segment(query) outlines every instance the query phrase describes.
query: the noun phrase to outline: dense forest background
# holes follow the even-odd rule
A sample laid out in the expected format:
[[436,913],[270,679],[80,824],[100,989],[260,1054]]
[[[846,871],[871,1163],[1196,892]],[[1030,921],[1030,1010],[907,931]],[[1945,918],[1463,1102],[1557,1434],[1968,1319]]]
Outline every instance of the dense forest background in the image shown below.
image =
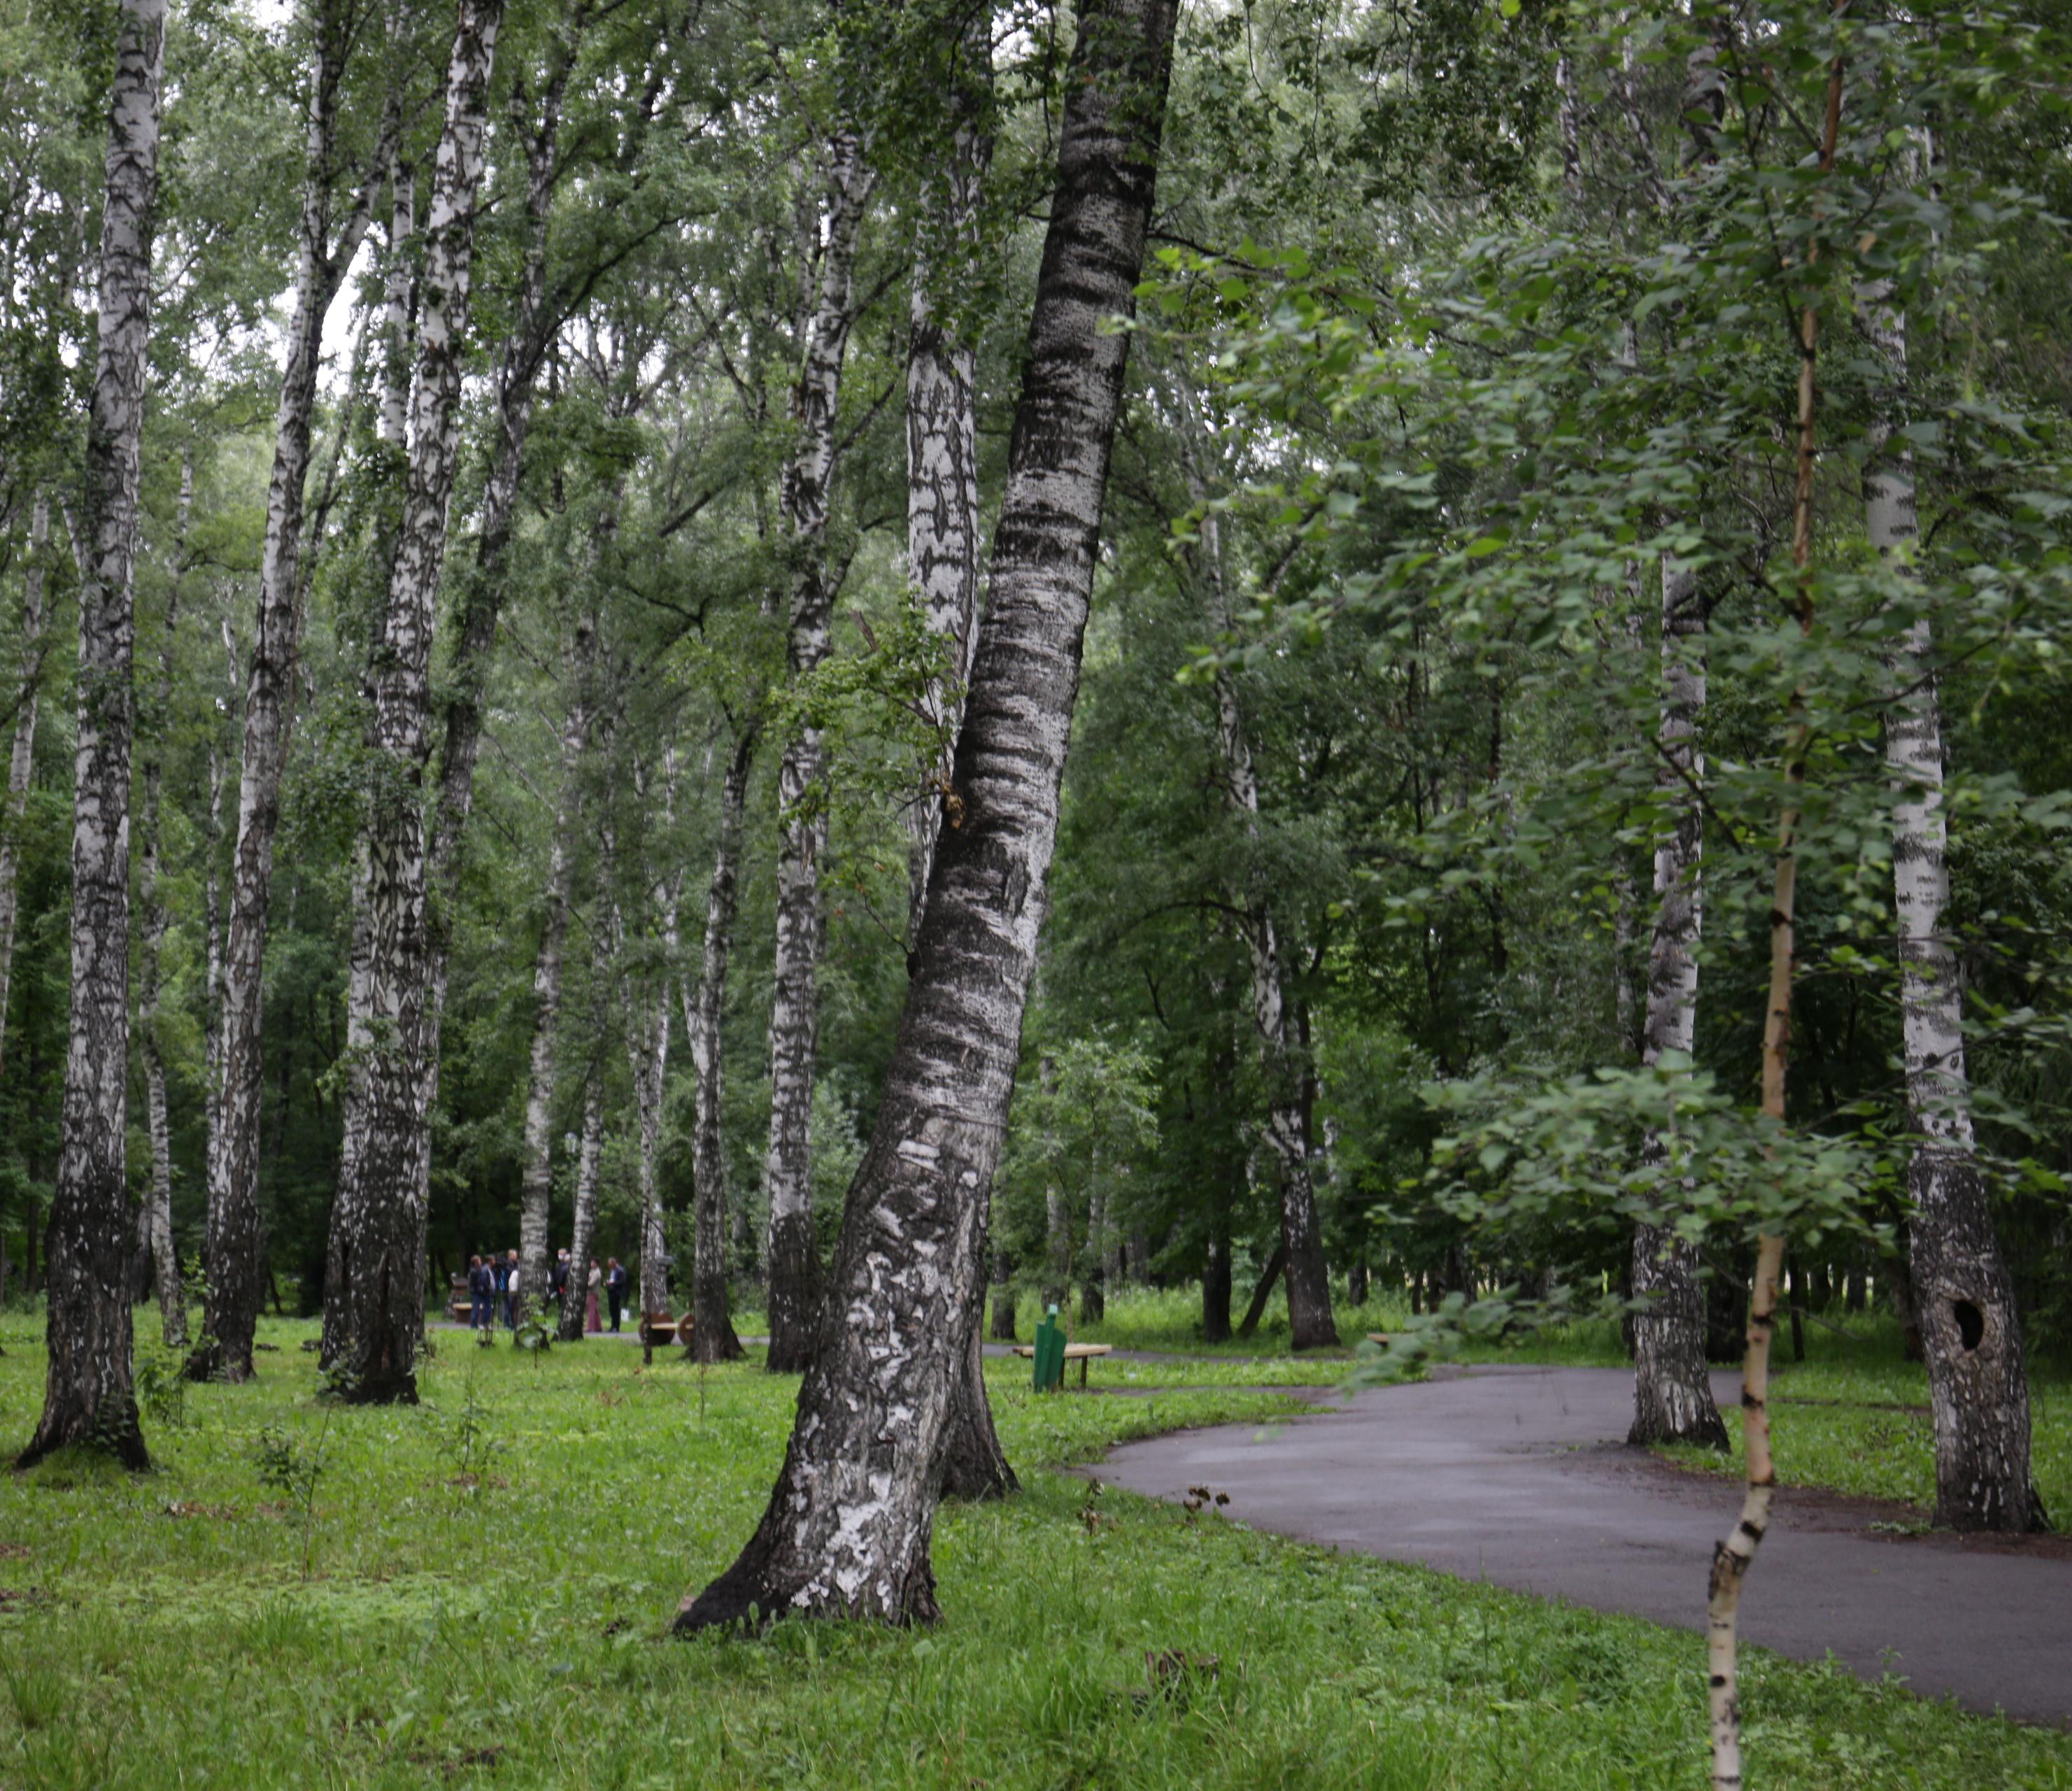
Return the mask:
[[[2033,1349],[2072,1343],[2068,1042],[2064,19],[2050,6],[1862,18],[1842,180],[1811,277],[1790,234],[1811,204],[1793,72],[1823,79],[1826,8],[1787,6],[1774,102],[1735,84],[1711,113],[1716,143],[1692,148],[1693,47],[1705,18],[1454,0],[1383,8],[1311,0],[1184,10],[1141,318],[1116,451],[1050,912],[993,1229],[996,1292],[1199,1283],[1210,1335],[1225,1332],[1281,1237],[1281,1176],[1268,1133],[1297,1111],[1338,1287],[1355,1302],[1623,1281],[1630,1251],[1610,1138],[1636,1137],[1654,854],[1675,805],[1662,793],[1662,583],[1688,577],[1703,593],[1711,687],[1699,727],[1705,771],[1701,990],[1689,1060],[1725,1114],[1754,1104],[1759,1075],[1781,718],[1794,690],[1813,712],[1790,1121],[1840,1192],[1799,1225],[1799,1298],[1906,1301],[1909,1124],[1892,893],[1896,628],[1934,622],[1960,963],[1979,1149]],[[644,1163],[686,1285],[693,1257],[696,1081],[680,1039],[643,1139],[642,1081],[660,1019],[688,1015],[731,769],[746,767],[721,1128],[736,1304],[759,1311],[767,1258],[781,742],[809,724],[826,743],[810,1204],[822,1250],[860,1159],[906,991],[911,817],[935,746],[906,559],[908,334],[918,286],[974,353],[980,513],[989,527],[1008,447],[1064,68],[1065,22],[1037,4],[989,24],[983,204],[962,243],[931,232],[927,188],[949,151],[938,95],[963,14],[908,9],[555,0],[513,10],[496,50],[434,713],[479,701],[475,809],[438,921],[450,953],[434,1109],[429,1254],[438,1283],[477,1250],[516,1242],[543,1023],[551,1236],[567,1237],[586,1125],[602,1127],[597,1252],[641,1259]],[[197,1261],[205,1220],[246,671],[303,188],[312,30],[343,31],[336,150],[341,208],[365,183],[379,192],[323,336],[300,597],[302,638],[265,957],[259,1182],[269,1295],[289,1311],[319,1303],[350,1072],[354,887],[368,780],[371,642],[394,486],[382,368],[415,240],[389,216],[394,167],[430,167],[451,9],[191,1],[171,15],[137,580],[133,1081],[127,1171],[140,1213],[162,1163],[182,1261]],[[75,591],[66,494],[92,370],[96,242],[113,10],[0,0],[0,687],[20,804],[6,818],[13,922],[0,1063],[0,1239],[10,1298],[32,1299],[60,1148],[66,1052]],[[831,193],[857,205],[824,565],[836,592],[815,665],[787,656],[797,389],[832,241]],[[1835,302],[1815,521],[1822,612],[1833,626],[1801,641],[1779,570],[1793,533],[1790,441],[1797,294],[1823,278]],[[516,352],[536,361],[493,648],[475,673],[458,665]],[[1864,469],[1902,435],[1919,484],[1914,608],[1881,582],[1864,521]],[[1291,1068],[1260,1051],[1255,973],[1262,924],[1276,942]],[[1706,1245],[1718,1286],[1746,1274],[1745,1230],[1729,1215]],[[1904,305],[1903,422],[1877,306]],[[853,121],[868,185],[830,152]],[[543,1008],[537,969],[551,934],[561,987]]]

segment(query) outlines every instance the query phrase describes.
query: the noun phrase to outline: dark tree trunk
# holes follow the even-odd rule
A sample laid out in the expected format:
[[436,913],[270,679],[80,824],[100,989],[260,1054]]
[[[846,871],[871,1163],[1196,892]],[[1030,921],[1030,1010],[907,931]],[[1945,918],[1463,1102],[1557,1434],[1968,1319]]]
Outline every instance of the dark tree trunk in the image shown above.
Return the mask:
[[805,1379],[785,1464],[761,1524],[735,1564],[679,1612],[680,1631],[782,1614],[928,1621],[937,1614],[930,1548],[952,1397],[970,1344],[990,1192],[1008,1114],[1045,899],[1128,337],[1103,327],[1106,318],[1129,313],[1142,266],[1174,19],[1174,0],[1112,0],[1083,9],[1067,84],[1059,168],[993,561],[992,605],[979,648],[952,778],[960,806],[940,838],[899,1033],[870,1144],[849,1193],[820,1351]]
[[993,1340],[1011,1343],[1017,1340],[1017,1297],[1013,1276],[1013,1266],[1005,1254],[995,1246],[993,1268],[993,1295],[990,1335]]
[[1276,1283],[1281,1279],[1288,1262],[1285,1241],[1277,1242],[1256,1283],[1244,1317],[1235,1332],[1239,1339],[1248,1339],[1255,1334]]
[[1227,1213],[1219,1208],[1213,1222],[1206,1250],[1202,1282],[1202,1332],[1204,1340],[1213,1343],[1227,1340],[1231,1334],[1231,1311],[1232,1289],[1230,1233]]
[[987,1253],[980,1250],[974,1264],[981,1284],[970,1303],[968,1318],[969,1342],[964,1353],[963,1367],[950,1390],[944,1443],[944,1466],[943,1490],[945,1496],[967,1501],[1003,1498],[1019,1491],[1019,1483],[1000,1443],[985,1389],[980,1332],[984,1315],[983,1283]]
[[1722,1365],[1741,1362],[1745,1353],[1748,1285],[1745,1274],[1748,1260],[1746,1250],[1720,1245],[1705,1253],[1712,1270],[1704,1279],[1705,1357],[1708,1363]]
[[18,1466],[74,1444],[105,1450],[134,1470],[149,1467],[132,1385],[132,1315],[126,1283],[130,1231],[125,1161],[128,1055],[129,842],[134,562],[150,294],[150,245],[155,199],[166,6],[164,0],[124,0],[117,47],[101,233],[97,366],[87,426],[81,539],[87,557],[80,586],[72,873],[70,1031],[62,1116],[62,1147],[47,1235],[47,1390],[41,1420]]
[[380,1016],[347,1092],[358,1114],[356,1147],[343,1165],[334,1214],[339,1273],[327,1289],[327,1333],[335,1346],[327,1366],[343,1395],[358,1402],[413,1402],[426,1285],[424,1190],[431,1055],[435,1049],[427,847],[421,793],[430,741],[430,660],[435,598],[446,555],[447,511],[458,455],[460,389],[491,65],[504,0],[462,0],[447,79],[446,113],[425,229],[424,304],[411,401],[410,452],[402,517],[374,659],[368,742],[371,785],[361,913],[366,969],[356,980],[364,1014]]
[[15,721],[10,751],[5,811],[0,811],[0,1068],[4,1068],[6,1033],[18,906],[18,875],[21,832],[32,773],[43,663],[47,656],[48,616],[45,597],[49,509],[48,497],[39,490],[33,499],[28,550],[25,565],[21,679],[15,695]]
[[731,1320],[727,1239],[727,1192],[723,1126],[723,1026],[728,970],[738,894],[739,867],[747,789],[759,738],[759,725],[750,722],[737,735],[722,784],[717,843],[708,899],[702,959],[695,994],[686,994],[685,1032],[694,1074],[693,1332],[689,1348],[694,1360],[709,1362],[739,1359],[745,1353]]

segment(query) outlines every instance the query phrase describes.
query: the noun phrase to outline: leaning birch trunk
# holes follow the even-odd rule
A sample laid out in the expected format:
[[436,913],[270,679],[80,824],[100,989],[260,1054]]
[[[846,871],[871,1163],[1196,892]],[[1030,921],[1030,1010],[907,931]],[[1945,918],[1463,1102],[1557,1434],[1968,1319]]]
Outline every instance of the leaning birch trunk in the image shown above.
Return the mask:
[[1067,77],[1054,190],[992,564],[991,607],[974,669],[952,776],[964,820],[939,840],[913,974],[873,1136],[846,1201],[820,1347],[805,1377],[784,1465],[758,1530],[732,1567],[679,1611],[679,1632],[789,1614],[927,1621],[938,1614],[930,1554],[951,1396],[969,1342],[970,1307],[1033,976],[1128,339],[1105,323],[1131,311],[1148,229],[1176,6],[1174,0],[1109,0],[1083,6]]
[[[1716,1546],[1708,1579],[1708,1638],[1711,1775],[1713,1791],[1740,1791],[1743,1783],[1737,1678],[1738,1615],[1744,1581],[1768,1527],[1775,1482],[1767,1401],[1770,1346],[1784,1251],[1783,1237],[1767,1233],[1760,1237],[1752,1283],[1743,1375],[1742,1405],[1745,1483],[1742,1509],[1733,1533]],[[1770,960],[1762,1058],[1762,1107],[1766,1116],[1781,1126],[1786,1117],[1786,1090],[1795,946],[1796,836],[1811,732],[1802,696],[1794,693],[1785,741],[1786,797],[1780,819],[1770,917]],[[1816,366],[1819,312],[1809,298],[1799,315],[1793,541],[1796,617],[1802,636],[1811,636],[1814,619],[1810,576],[1816,431]],[[1831,68],[1819,170],[1823,179],[1832,171],[1840,126],[1844,68],[1838,58]],[[1819,252],[1817,237],[1808,245],[1808,265]]]
[[193,492],[193,457],[191,443],[183,446],[175,546],[162,624],[158,674],[143,729],[142,784],[138,1007],[141,1023],[150,1170],[140,1231],[150,1261],[160,1311],[162,1341],[168,1348],[181,1348],[186,1343],[186,1305],[172,1243],[171,1148],[165,1057],[158,1033],[164,1022],[161,958],[169,917],[162,883],[162,817],[164,746],[171,714],[182,580],[187,569],[187,543]]
[[273,851],[291,731],[303,608],[300,558],[316,388],[326,317],[365,233],[372,192],[363,192],[333,239],[332,208],[339,89],[352,36],[334,6],[319,7],[314,37],[295,298],[278,403],[253,642],[245,689],[236,834],[231,867],[228,933],[222,949],[221,1080],[210,1082],[218,1130],[210,1156],[203,1343],[189,1362],[189,1373],[243,1382],[253,1374],[253,1333],[263,1295],[262,1233],[258,1192],[264,1070],[261,1031]]
[[[931,285],[947,269],[963,282],[977,252],[983,185],[993,146],[985,118],[992,83],[990,8],[976,8],[957,50],[947,101],[953,126],[948,166],[936,182],[912,277],[907,369],[908,567],[924,625],[942,645],[944,670],[923,694],[923,706],[938,745],[908,809],[910,886],[907,941],[918,941],[927,889],[976,636],[980,518],[976,441],[975,349],[968,332],[946,323],[935,306]],[[1003,1497],[1019,1486],[999,1442],[985,1388],[980,1333],[986,1264],[983,1251],[975,1257],[972,1338],[952,1398],[944,1483],[947,1495],[968,1500]]]
[[80,543],[87,561],[80,585],[71,937],[71,1004],[60,1163],[47,1225],[47,1391],[39,1427],[16,1464],[23,1467],[67,1445],[102,1449],[137,1471],[150,1465],[132,1386],[133,1329],[126,1278],[130,1230],[125,1163],[128,1053],[129,842],[134,562],[150,294],[150,243],[156,189],[166,0],[123,0],[116,56],[101,231],[97,364],[88,421]]
[[[1910,620],[1893,657],[1897,695],[1885,714],[1885,757],[1895,786],[1893,859],[1909,1118],[1917,1139],[1910,1169],[1909,1239],[1914,1308],[1928,1366],[1935,1439],[1937,1524],[1961,1531],[2041,1529],[2044,1516],[2032,1481],[2030,1419],[2021,1335],[2012,1287],[1992,1220],[1988,1187],[1976,1160],[1962,1025],[1962,980],[1943,920],[1949,897],[1939,691],[1930,622],[1924,613]],[[1866,525],[1871,546],[1894,570],[1908,599],[1919,598],[1910,563],[1918,530],[1911,455],[1898,431],[1906,359],[1906,315],[1891,304],[1889,281],[1863,291],[1869,336],[1885,367],[1870,427],[1872,462],[1865,479]]]
[[702,958],[694,994],[686,991],[684,1027],[694,1078],[693,1332],[689,1346],[693,1359],[707,1363],[738,1359],[745,1353],[732,1323],[730,1307],[726,1188],[723,1124],[723,1027],[727,974],[738,894],[739,865],[748,785],[759,737],[759,724],[751,721],[736,735],[722,788],[717,850],[708,896]]
[[[818,871],[828,835],[824,798],[824,748],[819,729],[804,724],[785,744],[779,771],[780,842],[770,1044],[771,1106],[766,1177],[769,1215],[768,1369],[797,1372],[812,1359],[818,1328],[820,1266],[811,1206],[811,1114],[818,1027],[817,969],[825,937]],[[845,125],[830,139],[825,245],[791,411],[800,437],[783,471],[780,500],[789,574],[787,660],[794,683],[812,674],[828,653],[834,591],[827,562],[826,544],[841,373],[853,316],[853,255],[871,182],[856,132]]]
[[600,896],[591,928],[590,1004],[592,1037],[574,1195],[570,1274],[560,1318],[559,1332],[562,1341],[577,1341],[583,1338],[590,1262],[594,1249],[604,1125],[602,1060],[614,984],[615,954],[609,927],[602,923],[611,868],[608,858],[598,867]]
[[[1252,974],[1252,1011],[1268,1097],[1265,1134],[1279,1171],[1281,1223],[1293,1350],[1338,1344],[1309,1151],[1309,1119],[1303,1095],[1304,1066],[1289,1025],[1285,958],[1271,904],[1259,882],[1264,867],[1251,867],[1244,931]],[[1259,790],[1235,678],[1228,666],[1218,665],[1214,681],[1226,792],[1256,859],[1261,837]],[[1217,514],[1207,509],[1200,518],[1198,557],[1219,626],[1227,629],[1232,623]],[[1187,452],[1191,500],[1199,506],[1207,495],[1190,444]]]
[[557,1076],[557,1040],[585,754],[590,735],[590,681],[596,635],[596,617],[586,612],[576,617],[565,660],[569,693],[560,742],[560,780],[542,901],[544,915],[532,978],[533,1013],[523,1137],[525,1155],[520,1184],[520,1235],[522,1288],[544,1291],[548,1287],[552,1157],[551,1120]]
[[[1669,1053],[1688,1061],[1693,1049],[1698,981],[1697,948],[1701,934],[1703,815],[1696,793],[1705,775],[1696,730],[1706,703],[1705,622],[1696,576],[1688,566],[1665,556],[1662,562],[1660,658],[1663,691],[1657,737],[1656,788],[1673,821],[1654,851],[1653,875],[1655,917],[1650,942],[1641,1051],[1642,1067],[1655,1070]],[[1729,1440],[1711,1391],[1699,1248],[1666,1225],[1637,1225],[1632,1252],[1634,1314],[1634,1406],[1629,1443],[1697,1443],[1725,1451]],[[1664,1139],[1651,1133],[1643,1146],[1646,1159],[1659,1164],[1667,1155]]]
[[48,498],[40,491],[33,500],[28,555],[25,568],[21,667],[4,810],[0,810],[0,1067],[4,1067],[6,1019],[9,1008],[13,949],[17,925],[20,836],[32,774],[43,662],[47,653],[46,562],[49,517]]
[[371,768],[364,899],[368,952],[362,1011],[376,1022],[346,1096],[361,1116],[351,1188],[341,1184],[335,1215],[350,1224],[335,1253],[343,1274],[325,1293],[339,1346],[331,1371],[343,1395],[357,1402],[415,1401],[415,1354],[422,1326],[426,1279],[422,1172],[426,1126],[426,1023],[430,979],[426,842],[421,794],[430,743],[430,665],[434,601],[445,557],[448,504],[458,455],[461,358],[469,300],[477,192],[482,174],[488,79],[503,0],[462,0],[447,79],[446,115],[425,229],[426,248],[404,512],[375,653],[368,742]]

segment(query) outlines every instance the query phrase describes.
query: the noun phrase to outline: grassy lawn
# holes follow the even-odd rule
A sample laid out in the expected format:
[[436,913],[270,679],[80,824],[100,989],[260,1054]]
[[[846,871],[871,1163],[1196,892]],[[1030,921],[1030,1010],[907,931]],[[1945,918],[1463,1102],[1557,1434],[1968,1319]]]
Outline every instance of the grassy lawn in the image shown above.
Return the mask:
[[[1033,1397],[1012,1364],[994,1381],[1001,1430],[1030,1489],[1008,1505],[944,1512],[935,1553],[947,1621],[931,1635],[800,1624],[757,1641],[664,1639],[676,1597],[726,1562],[758,1514],[783,1446],[795,1385],[746,1365],[700,1374],[673,1362],[643,1373],[633,1348],[592,1343],[533,1362],[443,1339],[418,1410],[354,1412],[319,1405],[304,1326],[267,1324],[261,1385],[191,1390],[183,1426],[152,1429],[161,1471],[138,1480],[64,1462],[0,1482],[0,1786],[29,1788],[410,1786],[985,1788],[1697,1788],[1704,1780],[1700,1638],[1293,1545],[1042,1471],[1157,1427],[1286,1414],[1285,1398],[1209,1386],[1146,1398]],[[2072,1738],[1967,1717],[1833,1672],[1756,1656],[1747,1678],[1749,1748],[1758,1787],[2072,1787]],[[0,1359],[0,1433],[26,1438],[41,1393],[41,1347],[18,1320]],[[269,1432],[273,1455],[322,1453],[310,1521],[258,1466]]]
[[[1845,1334],[1810,1325],[1806,1330],[1807,1361],[1791,1362],[1787,1335],[1780,1337],[1779,1360],[1772,1386],[1774,1446],[1781,1481],[1903,1501],[1928,1510],[1934,1497],[1934,1444],[1926,1368],[1905,1361],[1897,1327],[1883,1320],[1857,1323]],[[2061,1528],[2072,1516],[2072,1380],[2062,1365],[2039,1362],[2030,1365],[2033,1472],[2047,1509]],[[1680,1464],[1738,1476],[1741,1472],[1740,1410],[1724,1411],[1735,1451],[1731,1460],[1703,1450],[1677,1448],[1662,1451]]]

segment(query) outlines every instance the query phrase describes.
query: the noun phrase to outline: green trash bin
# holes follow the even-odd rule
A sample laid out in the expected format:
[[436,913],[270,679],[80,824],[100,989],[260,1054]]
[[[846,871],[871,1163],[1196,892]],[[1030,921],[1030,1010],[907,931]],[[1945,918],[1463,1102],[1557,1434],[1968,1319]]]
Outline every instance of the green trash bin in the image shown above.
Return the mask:
[[1058,1322],[1058,1306],[1051,1304],[1043,1321],[1036,1328],[1034,1337],[1034,1388],[1038,1392],[1061,1389],[1066,1357],[1066,1334]]

